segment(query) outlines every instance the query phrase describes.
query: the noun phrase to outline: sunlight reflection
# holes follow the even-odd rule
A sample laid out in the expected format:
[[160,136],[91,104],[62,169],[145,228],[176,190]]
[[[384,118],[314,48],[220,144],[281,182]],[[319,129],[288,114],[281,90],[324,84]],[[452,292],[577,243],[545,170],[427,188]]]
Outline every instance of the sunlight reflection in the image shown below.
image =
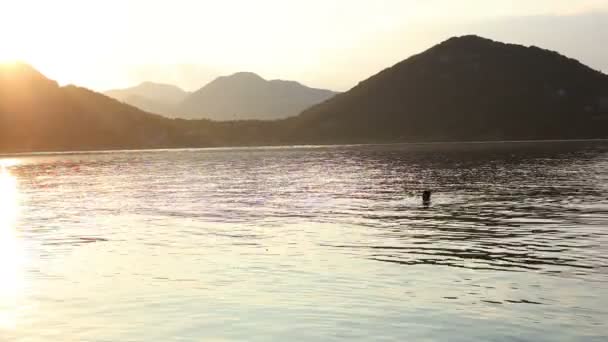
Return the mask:
[[8,167],[16,165],[17,162],[13,160],[0,160],[0,328],[11,328],[15,326],[18,307],[17,301],[24,282],[23,274],[24,256],[16,231],[16,227],[19,211],[19,195],[17,179],[9,172]]
[[8,231],[14,229],[14,224],[15,224],[18,212],[18,192],[17,181],[15,177],[11,175],[7,168],[10,166],[15,165],[16,162],[11,160],[0,160],[0,230],[1,228],[0,234],[4,234]]

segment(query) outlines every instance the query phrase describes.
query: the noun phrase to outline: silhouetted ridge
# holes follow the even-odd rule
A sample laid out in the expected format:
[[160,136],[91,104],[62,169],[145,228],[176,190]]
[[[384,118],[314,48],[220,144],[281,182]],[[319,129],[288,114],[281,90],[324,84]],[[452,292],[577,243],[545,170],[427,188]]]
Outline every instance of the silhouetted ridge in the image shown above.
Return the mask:
[[[15,62],[13,63],[0,63],[0,84],[6,86],[10,85],[14,87],[31,86],[39,86],[56,87],[57,83],[49,79],[30,65],[22,62]],[[5,91],[9,91],[12,89],[5,89]]]
[[450,39],[424,52],[401,62],[362,82],[352,90],[305,111],[299,119],[297,134],[304,140],[333,142],[374,141],[482,140],[592,137],[607,136],[605,106],[608,95],[608,77],[574,60],[541,48],[501,43],[475,36],[465,36]]
[[0,67],[0,135],[0,152],[30,151],[132,148],[171,146],[173,128],[169,124],[168,120],[156,115],[149,114],[131,106],[125,105],[113,99],[86,89],[73,86],[59,87],[56,82],[49,80],[30,66],[24,65]]
[[[496,42],[473,36],[465,36],[451,39],[395,65],[362,82],[347,93],[337,95],[305,111],[299,116],[282,120],[218,122],[207,120],[170,119],[144,112],[134,107],[89,90],[73,86],[61,87],[27,65],[0,67],[0,152],[63,150],[188,147],[255,145],[347,143],[414,141],[608,138],[608,76],[585,66],[577,61],[543,49]],[[327,92],[308,88],[294,82],[260,80],[250,74],[225,77],[219,83],[235,81],[242,77],[265,86],[252,88],[242,81],[231,87],[209,85],[197,92],[194,105],[225,109],[254,108],[259,105],[293,104],[291,94],[306,88],[306,93]],[[238,107],[221,107],[237,103]]]

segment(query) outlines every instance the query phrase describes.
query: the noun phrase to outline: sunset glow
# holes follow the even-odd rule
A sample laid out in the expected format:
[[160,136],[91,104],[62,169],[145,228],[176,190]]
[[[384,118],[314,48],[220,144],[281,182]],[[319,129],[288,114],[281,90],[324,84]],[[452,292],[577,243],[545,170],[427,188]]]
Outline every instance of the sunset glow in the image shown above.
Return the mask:
[[[544,26],[557,30],[560,26],[551,23],[566,18],[608,10],[608,2],[595,0],[573,1],[552,0],[528,1],[445,1],[386,0],[374,2],[353,0],[315,1],[226,1],[206,0],[148,1],[138,0],[78,1],[4,0],[0,2],[2,42],[0,46],[0,60],[22,60],[32,64],[43,73],[63,84],[73,83],[98,90],[129,86],[146,80],[175,84],[191,91],[218,76],[239,71],[254,71],[268,78],[296,79],[309,85],[345,91],[362,79],[450,36],[474,32],[494,38],[520,43],[546,46],[568,54],[576,52],[591,65],[596,59],[600,69],[605,59],[593,45],[583,46],[557,39],[558,32],[539,28],[521,33],[515,30],[506,33],[496,28],[504,20],[533,20],[546,17],[551,21]],[[345,66],[349,71],[336,74],[335,65]],[[597,32],[598,28],[593,26],[584,30]],[[584,36],[586,31],[571,34]]]
[[371,341],[607,341],[608,221],[608,48],[608,0],[0,0],[0,342],[11,341]]

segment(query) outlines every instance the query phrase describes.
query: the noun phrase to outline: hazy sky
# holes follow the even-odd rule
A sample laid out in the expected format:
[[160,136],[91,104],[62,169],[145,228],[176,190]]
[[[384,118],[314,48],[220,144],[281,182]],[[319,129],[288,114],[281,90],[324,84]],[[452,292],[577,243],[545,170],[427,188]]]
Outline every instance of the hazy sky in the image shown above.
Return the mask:
[[241,71],[254,71],[267,78],[294,79],[313,86],[345,90],[382,69],[425,49],[451,36],[472,33],[509,42],[537,45],[557,50],[608,73],[608,0],[268,0],[0,0],[0,60],[21,59],[32,64],[48,76],[63,84],[72,83],[100,90],[133,85],[145,80],[172,83],[190,90],[200,87],[216,76]]

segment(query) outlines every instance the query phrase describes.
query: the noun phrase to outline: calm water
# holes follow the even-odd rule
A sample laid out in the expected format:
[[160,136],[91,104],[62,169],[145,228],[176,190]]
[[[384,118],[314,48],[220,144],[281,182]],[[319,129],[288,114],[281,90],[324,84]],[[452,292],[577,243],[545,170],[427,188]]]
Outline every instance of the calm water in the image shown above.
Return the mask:
[[[266,340],[557,341],[606,341],[608,334],[608,143],[539,143],[363,146],[310,148],[229,149],[65,154],[7,157],[0,172],[0,341],[139,341]],[[431,207],[421,207],[419,192],[428,187],[435,191]]]

